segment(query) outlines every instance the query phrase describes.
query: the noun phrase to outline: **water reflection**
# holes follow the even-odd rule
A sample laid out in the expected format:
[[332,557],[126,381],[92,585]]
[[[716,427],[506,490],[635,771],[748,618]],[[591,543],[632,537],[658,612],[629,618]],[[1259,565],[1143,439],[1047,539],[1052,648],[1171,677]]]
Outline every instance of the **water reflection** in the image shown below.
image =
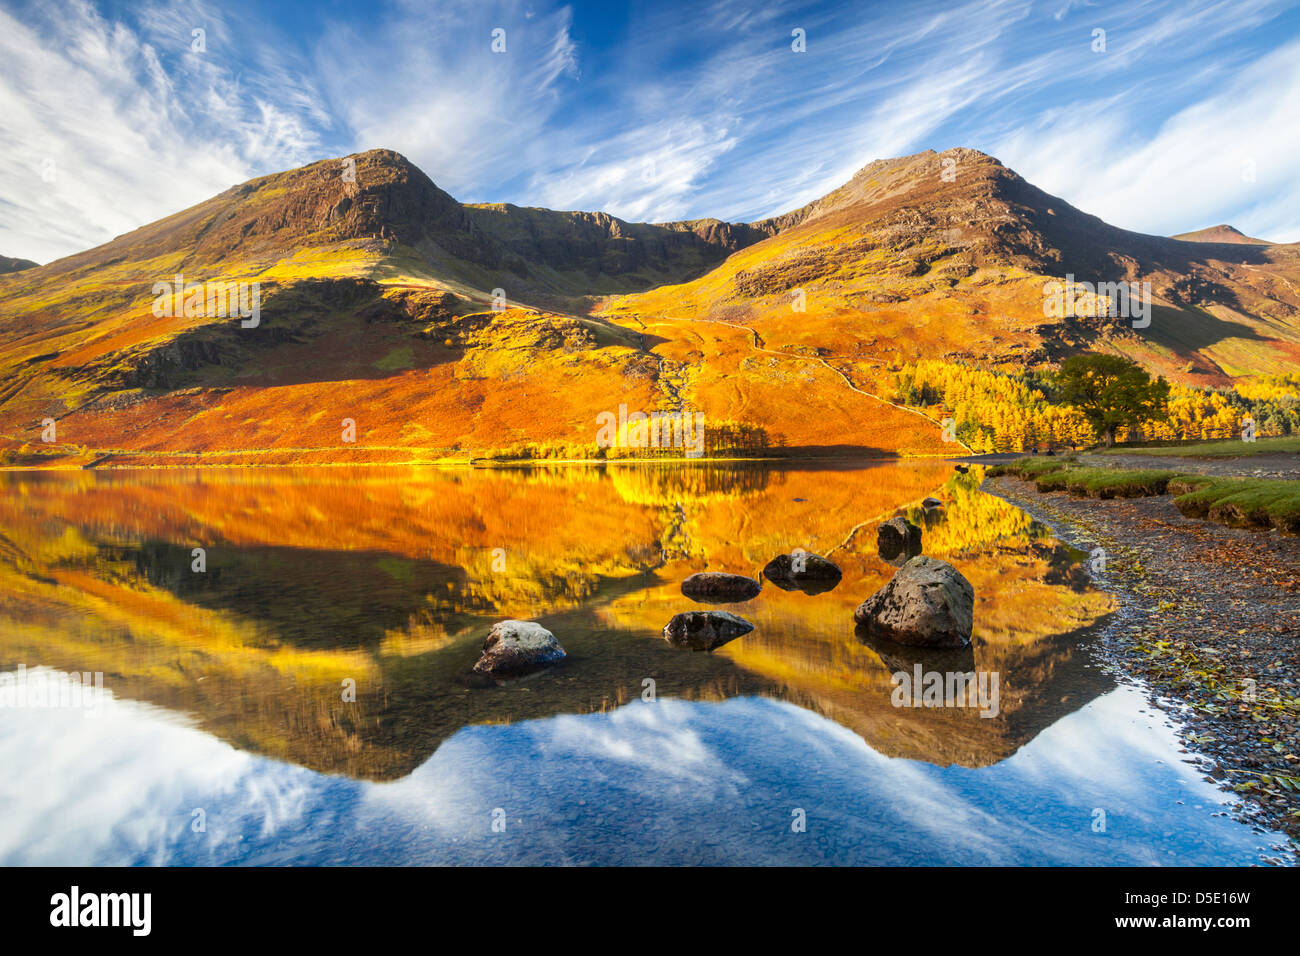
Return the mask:
[[[1053,566],[1041,532],[1022,513],[976,490],[978,480],[933,463],[851,470],[637,467],[535,471],[341,470],[6,475],[1,573],[7,597],[0,663],[104,671],[115,693],[192,715],[204,728],[246,748],[326,771],[384,780],[407,774],[463,725],[598,710],[640,697],[650,679],[658,694],[710,701],[747,693],[781,697],[837,719],[887,753],[975,765],[997,762],[1061,714],[1105,688],[1097,673],[1076,665],[1074,632],[1106,612],[1106,600],[1089,591],[1045,582]],[[874,552],[874,524],[898,511],[917,516],[916,502],[941,487],[950,501],[941,522],[927,516],[927,552],[954,559],[978,588],[978,666],[1016,672],[1003,713],[992,722],[963,711],[900,713],[889,702],[890,664],[852,635],[852,609],[892,571]],[[735,609],[759,629],[717,654],[684,660],[659,639],[664,622],[686,606],[678,588],[685,575],[705,567],[754,574],[772,557],[798,548],[832,557],[846,572],[836,591],[817,595],[771,588]],[[559,636],[569,655],[564,664],[518,688],[484,689],[465,679],[487,626],[500,617],[536,618]],[[355,703],[339,689],[354,681]]]
[[[536,733],[570,741],[574,763],[562,771],[571,802],[593,785],[592,747],[663,757],[655,773],[673,780],[695,773],[690,741],[708,738],[741,780],[759,763],[772,782],[789,778],[829,745],[854,754],[832,777],[848,789],[854,773],[886,765],[900,778],[950,767],[1002,769],[1020,749],[1113,690],[1090,659],[1090,633],[1112,610],[1066,549],[1021,511],[979,491],[979,469],[962,476],[943,463],[921,462],[850,469],[634,465],[540,470],[344,469],[0,474],[0,671],[41,665],[63,671],[101,671],[114,702],[113,720],[69,732],[55,748],[81,752],[105,726],[123,722],[114,764],[90,761],[114,786],[131,786],[166,737],[212,753],[213,779],[179,786],[167,800],[216,800],[245,827],[257,812],[347,815],[349,802],[382,803],[380,791],[349,781],[390,781],[430,807],[467,784],[509,794],[512,768]],[[974,646],[954,656],[863,643],[854,633],[852,610],[895,571],[876,551],[876,528],[897,515],[924,527],[923,552],[953,562],[976,588]],[[772,558],[799,549],[831,558],[845,572],[837,588],[819,594],[766,586],[757,598],[727,607],[757,627],[712,654],[680,654],[661,638],[665,622],[693,605],[679,592],[682,579],[699,570],[722,570],[755,576]],[[502,686],[483,686],[469,675],[489,624],[504,617],[536,619],[557,635],[569,656],[551,670]],[[893,674],[915,672],[997,674],[998,706],[898,707]],[[48,737],[63,716],[0,710],[0,734],[18,767],[33,758],[23,743]],[[21,836],[43,812],[39,800],[16,793],[3,858],[40,858],[40,840]],[[142,853],[201,863],[167,830],[103,853],[143,862]],[[815,727],[808,752],[782,771],[769,737]],[[243,830],[245,853],[259,859],[319,859],[318,852],[271,841],[258,851]],[[505,749],[476,762],[457,755],[470,746]],[[834,797],[814,788],[805,799],[831,814]],[[577,858],[601,858],[589,841],[578,841]],[[382,859],[375,845],[348,858]],[[931,494],[945,501],[941,510],[920,507]],[[659,719],[664,740],[644,740]],[[552,848],[573,842],[551,834]]]
[[[1221,795],[1185,764],[1165,759],[1177,747],[1172,731],[1155,717],[1139,715],[1140,695],[1124,687],[1092,702],[999,766],[976,770],[885,758],[841,726],[786,703],[749,697],[713,704],[668,700],[635,702],[613,712],[464,728],[401,781],[380,784],[326,775],[236,749],[151,706],[114,700],[96,722],[63,711],[43,720],[28,711],[0,736],[0,761],[25,773],[0,776],[0,862],[7,864],[443,864],[1116,864],[1152,865],[1249,864],[1267,839],[1219,814]],[[1105,833],[1091,828],[1098,806],[1108,813]],[[804,811],[806,833],[790,829],[795,810]]]

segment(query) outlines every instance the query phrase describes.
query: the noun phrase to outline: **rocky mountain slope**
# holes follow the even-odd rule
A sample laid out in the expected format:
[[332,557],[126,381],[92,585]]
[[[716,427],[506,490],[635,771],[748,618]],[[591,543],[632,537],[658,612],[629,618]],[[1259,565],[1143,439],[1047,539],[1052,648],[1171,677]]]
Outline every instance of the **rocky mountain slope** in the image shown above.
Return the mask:
[[[604,214],[459,203],[396,152],[377,150],[260,178],[86,252],[0,277],[0,444],[11,457],[61,451],[72,462],[405,461],[468,456],[532,443],[589,452],[603,411],[700,411],[719,428],[802,453],[948,454],[935,421],[887,402],[891,368],[916,357],[945,358],[1013,368],[1053,362],[1079,348],[1121,351],[1178,380],[1207,384],[1295,368],[1300,351],[1300,246],[1184,240],[1127,233],[1048,195],[986,155],[965,149],[873,162],[841,188],[794,212],[747,225],[710,220],[635,225]],[[1154,302],[1148,328],[1106,316],[1045,316],[1044,283],[1072,275],[1079,281],[1150,282]],[[221,283],[258,299],[256,317],[158,293],[176,283]]]
[[[1294,370],[1300,350],[1300,246],[1186,241],[1122,231],[1041,191],[992,158],[970,149],[871,163],[842,188],[778,221],[774,236],[741,251],[713,272],[689,283],[611,300],[606,315],[629,317],[701,316],[751,325],[780,348],[815,347],[866,365],[894,364],[913,358],[943,358],[1024,365],[1055,361],[1074,350],[1094,348],[1123,352],[1172,378],[1194,384],[1224,384],[1238,376]],[[1085,314],[1046,315],[1044,286],[1071,276],[1077,282],[1150,283],[1151,325],[1135,328],[1131,318]]]

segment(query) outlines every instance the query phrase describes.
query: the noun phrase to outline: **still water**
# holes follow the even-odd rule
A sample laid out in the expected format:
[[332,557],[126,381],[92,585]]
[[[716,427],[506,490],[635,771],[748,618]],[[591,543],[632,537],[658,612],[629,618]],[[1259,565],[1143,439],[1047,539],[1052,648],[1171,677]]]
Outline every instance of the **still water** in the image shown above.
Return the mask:
[[[102,675],[102,686],[71,706],[7,696],[0,706],[0,864],[463,863],[520,864],[1252,864],[1274,839],[1226,816],[1223,795],[1193,770],[1168,723],[1097,665],[1097,642],[1115,608],[1051,532],[942,462],[911,462],[854,468],[673,466],[568,467],[543,470],[319,469],[0,473],[0,674],[16,685],[53,687],[67,673]],[[938,653],[864,644],[854,634],[852,610],[896,570],[876,552],[876,527],[899,513],[924,526],[924,553],[953,562],[976,588],[975,637],[970,651]],[[753,622],[756,630],[710,654],[674,649],[660,635],[671,615],[698,607],[678,590],[685,576],[707,568],[755,575],[770,558],[797,548],[828,556],[845,571],[839,586],[818,595],[766,586],[756,599],[724,608]],[[503,618],[536,619],[556,634],[569,656],[553,669],[497,687],[470,674],[489,625]],[[901,706],[892,675],[919,671],[994,676],[993,706]],[[930,495],[946,504],[926,513],[918,503]]]

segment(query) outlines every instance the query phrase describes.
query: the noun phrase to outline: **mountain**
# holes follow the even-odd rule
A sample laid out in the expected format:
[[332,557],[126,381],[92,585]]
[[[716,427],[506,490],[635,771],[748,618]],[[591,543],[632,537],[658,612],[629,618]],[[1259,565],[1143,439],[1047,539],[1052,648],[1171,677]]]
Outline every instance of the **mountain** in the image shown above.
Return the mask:
[[0,256],[0,274],[6,274],[36,267],[38,264],[30,260]]
[[[1121,352],[1178,381],[1222,385],[1239,376],[1293,370],[1300,355],[1300,246],[1189,242],[1120,230],[1038,189],[988,155],[961,149],[871,163],[839,190],[779,220],[774,235],[739,252],[710,273],[692,282],[610,300],[605,315],[627,319],[705,317],[753,326],[773,349],[823,348],[860,367],[860,372],[921,357],[1027,365],[1054,362],[1076,350],[1101,348]],[[1151,326],[1138,330],[1124,320],[1044,315],[1044,279],[1151,283]],[[793,310],[795,290],[802,290],[803,313]]]
[[[1300,354],[1300,246],[1181,241],[1120,230],[1039,190],[988,155],[961,149],[873,162],[828,196],[781,216],[745,225],[719,220],[632,224],[606,214],[457,202],[397,152],[377,150],[259,178],[83,253],[0,277],[0,435],[12,454],[63,451],[73,463],[160,463],[400,461],[460,458],[532,443],[590,451],[600,415],[620,411],[702,411],[715,441],[778,446],[803,454],[948,454],[935,421],[889,402],[893,367],[922,356],[1014,369],[1047,363],[1084,348],[1120,351],[1179,381],[1222,385],[1239,376],[1292,370]],[[1071,275],[1078,281],[1149,282],[1153,297],[1150,327],[1138,330],[1125,320],[1045,315],[1044,286]],[[184,308],[188,296],[159,295],[180,277],[188,283],[256,283],[257,315]],[[55,443],[40,440],[50,418],[57,422]]]
[[1171,238],[1186,241],[1216,243],[1238,243],[1268,245],[1273,245],[1270,241],[1248,237],[1231,225],[1221,224],[1192,232],[1177,235]]

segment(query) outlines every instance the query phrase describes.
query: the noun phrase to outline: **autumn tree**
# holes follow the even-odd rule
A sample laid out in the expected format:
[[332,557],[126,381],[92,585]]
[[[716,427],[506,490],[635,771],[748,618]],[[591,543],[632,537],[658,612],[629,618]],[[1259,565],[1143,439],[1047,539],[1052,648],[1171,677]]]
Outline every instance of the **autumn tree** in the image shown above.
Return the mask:
[[1140,425],[1151,420],[1162,420],[1166,417],[1169,386],[1162,376],[1154,381],[1139,364],[1118,356],[1099,354],[1087,354],[1069,357],[1053,380],[1061,402],[1076,409],[1085,416],[1095,433],[1108,446],[1113,445],[1117,430]]

